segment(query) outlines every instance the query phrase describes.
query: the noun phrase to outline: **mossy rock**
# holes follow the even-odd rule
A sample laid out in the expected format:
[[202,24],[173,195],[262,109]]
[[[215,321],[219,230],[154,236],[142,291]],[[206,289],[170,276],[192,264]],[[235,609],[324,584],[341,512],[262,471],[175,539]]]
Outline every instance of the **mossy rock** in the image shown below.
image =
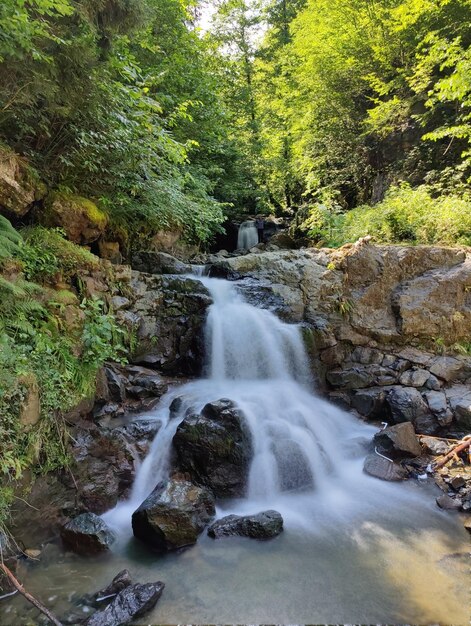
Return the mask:
[[68,239],[76,244],[87,245],[97,240],[105,231],[108,221],[106,214],[101,211],[94,202],[84,197],[60,192],[51,192],[46,199],[44,209],[40,217],[40,222],[44,225],[50,227],[59,227],[63,229]]

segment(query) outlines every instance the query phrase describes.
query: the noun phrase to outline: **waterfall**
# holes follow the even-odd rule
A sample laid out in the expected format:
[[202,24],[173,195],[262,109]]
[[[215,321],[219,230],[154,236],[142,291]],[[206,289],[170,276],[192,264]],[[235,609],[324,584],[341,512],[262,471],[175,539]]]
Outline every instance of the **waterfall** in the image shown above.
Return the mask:
[[[171,443],[177,427],[187,411],[199,412],[206,403],[227,397],[237,404],[245,416],[252,435],[253,453],[246,497],[236,502],[223,504],[233,512],[255,512],[264,508],[275,508],[283,514],[286,524],[300,524],[305,528],[313,528],[312,519],[323,511],[322,518],[350,519],[355,510],[380,507],[385,498],[391,498],[397,487],[367,476],[362,471],[362,460],[365,454],[365,444],[376,430],[322,399],[314,393],[308,362],[299,327],[281,321],[269,311],[258,309],[247,303],[231,282],[214,278],[200,277],[212,295],[213,303],[209,308],[206,326],[206,377],[171,390],[161,401],[157,409],[149,416],[161,422],[161,427],[156,436],[147,457],[139,468],[129,502],[122,503],[103,517],[114,527],[129,530],[131,515],[159,481],[166,478],[170,469]],[[170,417],[170,404],[177,397],[182,399],[178,412]]]
[[249,250],[258,243],[258,235],[256,226],[254,221],[249,220],[241,223],[239,227],[238,236],[237,248]]

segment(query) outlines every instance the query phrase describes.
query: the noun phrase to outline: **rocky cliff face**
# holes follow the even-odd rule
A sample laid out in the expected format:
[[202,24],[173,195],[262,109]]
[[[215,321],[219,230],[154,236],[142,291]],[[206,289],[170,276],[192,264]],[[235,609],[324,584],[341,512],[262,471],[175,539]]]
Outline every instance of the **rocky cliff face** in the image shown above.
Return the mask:
[[307,340],[320,385],[328,391],[332,399],[357,411],[366,418],[381,418],[391,422],[412,421],[418,432],[432,434],[451,427],[464,432],[471,427],[471,343],[471,250],[462,248],[377,246],[362,242],[336,250],[324,249],[282,250],[251,254],[217,262],[215,272],[233,277],[249,276],[265,284],[270,281],[272,292],[283,301],[282,316],[294,322],[305,322]]

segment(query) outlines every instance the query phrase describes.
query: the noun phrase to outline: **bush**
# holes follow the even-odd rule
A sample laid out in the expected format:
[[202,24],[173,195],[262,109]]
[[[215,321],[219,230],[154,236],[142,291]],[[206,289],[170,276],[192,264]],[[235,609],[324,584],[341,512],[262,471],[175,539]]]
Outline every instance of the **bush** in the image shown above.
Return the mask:
[[344,242],[354,241],[363,236],[371,234],[377,242],[392,243],[403,242],[417,244],[471,245],[471,201],[466,198],[451,195],[434,197],[431,188],[423,186],[413,189],[407,184],[391,187],[383,201],[374,207],[366,206],[359,207],[345,214],[341,226],[341,237]]
[[22,247],[18,256],[23,261],[25,277],[29,280],[46,280],[51,278],[59,272],[66,278],[73,275],[80,269],[90,270],[97,268],[99,262],[96,256],[87,250],[65,239],[65,233],[60,229],[49,229],[39,226],[24,229],[22,233],[25,243]]

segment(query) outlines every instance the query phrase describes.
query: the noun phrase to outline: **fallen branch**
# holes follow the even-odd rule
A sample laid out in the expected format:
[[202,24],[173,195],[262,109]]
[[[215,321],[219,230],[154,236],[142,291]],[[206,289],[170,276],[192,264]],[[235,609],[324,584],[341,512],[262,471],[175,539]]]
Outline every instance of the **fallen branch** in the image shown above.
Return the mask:
[[61,622],[40,602],[24,589],[22,585],[16,578],[7,566],[2,562],[0,562],[0,568],[5,574],[8,578],[17,591],[22,595],[41,612],[56,626],[62,626]]
[[451,459],[461,452],[465,450],[471,446],[471,438],[467,438],[458,445],[456,446],[449,452],[439,461],[434,465],[434,469],[436,470],[442,467],[448,463]]

